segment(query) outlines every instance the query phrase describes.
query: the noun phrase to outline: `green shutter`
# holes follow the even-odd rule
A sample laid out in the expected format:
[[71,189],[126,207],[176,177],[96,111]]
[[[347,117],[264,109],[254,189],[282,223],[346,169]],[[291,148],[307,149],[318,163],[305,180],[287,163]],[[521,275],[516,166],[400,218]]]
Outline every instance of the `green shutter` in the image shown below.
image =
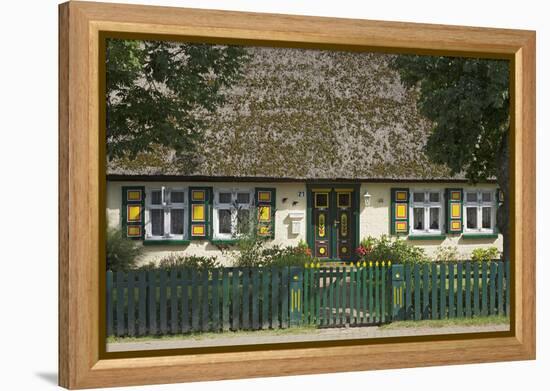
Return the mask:
[[273,239],[275,235],[275,217],[276,195],[276,188],[255,188],[255,195],[256,215],[257,223],[257,234],[260,236]]
[[446,201],[447,205],[446,210],[447,224],[447,233],[452,234],[458,234],[462,233],[463,229],[463,190],[460,188],[447,188],[445,191]]
[[406,235],[409,231],[409,188],[391,188],[391,216],[390,223],[391,221],[390,231],[392,235]]
[[502,191],[499,187],[497,187],[495,193],[495,209],[496,207],[495,214],[495,223],[493,231],[496,234],[500,233],[500,231],[498,225],[498,211],[504,200],[504,195]]
[[122,186],[122,226],[123,234],[127,237],[136,240],[141,240],[145,237],[144,226],[144,208],[145,190],[143,186],[134,186],[128,187]]
[[194,240],[206,240],[211,238],[212,230],[212,188],[208,187],[189,187],[189,237]]

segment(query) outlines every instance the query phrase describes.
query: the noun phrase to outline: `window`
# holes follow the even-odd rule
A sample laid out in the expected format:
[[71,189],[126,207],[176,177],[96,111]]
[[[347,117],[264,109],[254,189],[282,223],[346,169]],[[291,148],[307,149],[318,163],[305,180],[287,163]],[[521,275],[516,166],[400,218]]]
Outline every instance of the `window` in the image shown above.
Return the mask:
[[411,230],[411,234],[427,234],[442,233],[442,209],[441,202],[442,198],[440,190],[416,190],[412,192],[411,199],[411,213],[412,219]]
[[250,229],[250,222],[251,214],[250,209],[253,197],[251,190],[245,189],[236,189],[230,190],[220,189],[215,191],[214,206],[214,237],[221,239],[231,239],[241,234],[248,233]]
[[496,222],[495,191],[487,190],[476,190],[474,191],[466,191],[465,204],[464,203],[466,221],[465,226],[465,230],[468,232],[493,232]]
[[184,189],[172,189],[164,187],[154,189],[150,189],[147,193],[146,202],[146,219],[145,223],[146,235],[146,239],[151,240],[162,240],[183,239],[186,235],[186,198]]

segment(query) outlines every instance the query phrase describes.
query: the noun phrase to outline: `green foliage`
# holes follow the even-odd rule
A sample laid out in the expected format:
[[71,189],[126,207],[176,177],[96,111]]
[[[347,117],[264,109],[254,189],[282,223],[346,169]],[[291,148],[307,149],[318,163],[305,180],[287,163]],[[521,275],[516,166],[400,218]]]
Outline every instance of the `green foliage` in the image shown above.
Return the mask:
[[473,261],[480,262],[487,262],[500,258],[500,253],[496,247],[491,247],[487,248],[477,248],[472,251],[471,258]]
[[410,244],[399,238],[389,237],[383,234],[379,239],[370,236],[362,240],[356,251],[359,256],[361,261],[390,261],[393,263],[411,264],[428,262],[429,260],[425,253],[424,249]]
[[106,86],[107,112],[107,152],[109,159],[128,157],[132,159],[142,152],[151,152],[158,145],[168,147],[183,156],[192,152],[203,133],[203,124],[198,113],[214,111],[224,100],[223,88],[228,87],[241,77],[241,65],[246,59],[246,53],[242,47],[157,41],[145,41],[110,39],[107,41],[106,66],[107,75]]
[[200,270],[205,270],[222,267],[222,265],[215,256],[208,257],[204,256],[184,255],[176,253],[172,253],[155,262],[151,262],[140,267],[140,270],[147,270],[166,269],[181,268],[185,267]]
[[428,156],[436,163],[447,165],[454,174],[464,172],[473,183],[497,175],[500,163],[499,157],[506,142],[509,126],[509,61],[459,57],[425,56],[416,56],[405,55],[396,57],[390,66],[399,71],[403,83],[410,88],[419,89],[418,104],[419,112],[435,124],[425,147]]
[[137,245],[136,242],[129,239],[124,236],[123,232],[119,229],[111,228],[107,230],[106,241],[106,252],[107,270],[116,271],[126,271],[135,268],[137,259],[142,253],[142,247]]
[[452,262],[458,261],[460,257],[459,258],[458,248],[455,246],[439,246],[436,251],[435,260],[439,261]]

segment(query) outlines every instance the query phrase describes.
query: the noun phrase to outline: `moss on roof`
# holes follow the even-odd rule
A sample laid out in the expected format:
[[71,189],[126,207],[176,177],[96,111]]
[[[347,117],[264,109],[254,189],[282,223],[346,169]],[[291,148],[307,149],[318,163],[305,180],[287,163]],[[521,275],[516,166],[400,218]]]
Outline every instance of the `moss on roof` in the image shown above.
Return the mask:
[[383,54],[278,48],[247,48],[251,55],[244,72],[244,79],[224,92],[227,96],[226,103],[213,113],[203,115],[207,125],[200,151],[193,155],[179,156],[159,146],[154,153],[140,155],[134,160],[120,160],[108,163],[108,173],[123,175],[186,175],[233,177],[277,177],[306,179],[462,179],[450,176],[448,168],[429,162],[422,150],[432,126],[416,110],[417,93],[403,88],[397,73],[388,67],[389,55]]

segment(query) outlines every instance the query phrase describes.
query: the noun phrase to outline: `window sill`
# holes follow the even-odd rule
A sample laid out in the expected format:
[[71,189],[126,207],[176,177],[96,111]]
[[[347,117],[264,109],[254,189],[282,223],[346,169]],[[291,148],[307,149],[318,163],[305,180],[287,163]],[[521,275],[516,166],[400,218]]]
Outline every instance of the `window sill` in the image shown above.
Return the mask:
[[494,239],[498,238],[498,234],[496,233],[464,233],[462,236],[463,239]]
[[148,239],[150,240],[144,240],[143,243],[144,246],[153,246],[158,245],[162,246],[167,245],[172,245],[185,246],[190,244],[190,240],[186,240],[166,239],[162,239],[154,240]]
[[446,235],[440,234],[412,234],[408,236],[408,240],[444,240],[446,239]]
[[214,239],[210,241],[211,243],[212,244],[218,246],[227,246],[234,245],[239,241],[236,239]]

